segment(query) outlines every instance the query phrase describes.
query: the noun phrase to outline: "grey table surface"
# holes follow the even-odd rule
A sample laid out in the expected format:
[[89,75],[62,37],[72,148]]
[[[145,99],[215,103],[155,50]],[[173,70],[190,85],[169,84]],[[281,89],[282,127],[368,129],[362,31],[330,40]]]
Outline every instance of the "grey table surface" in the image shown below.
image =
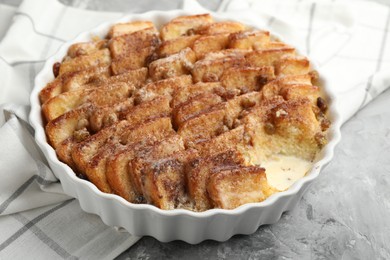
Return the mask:
[[[151,237],[145,237],[120,255],[117,259],[213,259],[217,258],[242,259],[390,259],[390,95],[390,90],[384,93],[357,114],[342,127],[342,140],[336,149],[334,159],[322,172],[295,209],[284,214],[279,222],[273,225],[262,226],[251,236],[238,235],[225,242],[205,241],[197,245],[192,245],[179,241],[162,243]],[[77,8],[106,11],[114,11],[141,12],[152,9],[168,10],[180,7],[180,1],[161,0],[157,1],[148,0],[136,1],[114,0],[110,1],[100,0],[59,0],[63,3]],[[221,2],[217,0],[199,0],[202,5],[212,10],[216,9]],[[22,0],[0,0],[0,3],[17,6]],[[390,0],[375,0],[383,4],[390,5]]]

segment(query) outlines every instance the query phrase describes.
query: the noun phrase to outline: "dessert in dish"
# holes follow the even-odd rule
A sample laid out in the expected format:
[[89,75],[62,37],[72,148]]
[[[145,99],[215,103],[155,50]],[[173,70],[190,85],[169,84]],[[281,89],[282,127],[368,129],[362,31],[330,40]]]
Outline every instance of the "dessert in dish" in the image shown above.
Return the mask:
[[87,179],[96,185],[101,191],[116,194],[131,202],[152,204],[162,209],[182,208],[199,211],[215,208],[232,209],[246,203],[262,201],[274,193],[286,189],[309,170],[316,155],[326,143],[326,132],[330,123],[326,116],[327,104],[317,83],[318,75],[313,71],[307,58],[298,55],[294,48],[274,38],[269,32],[250,28],[240,23],[231,21],[215,22],[209,14],[177,17],[158,29],[149,20],[117,24],[112,26],[105,39],[97,39],[72,45],[61,62],[53,64],[54,79],[43,88],[39,95],[46,124],[46,135],[61,161],[70,166],[79,177]]

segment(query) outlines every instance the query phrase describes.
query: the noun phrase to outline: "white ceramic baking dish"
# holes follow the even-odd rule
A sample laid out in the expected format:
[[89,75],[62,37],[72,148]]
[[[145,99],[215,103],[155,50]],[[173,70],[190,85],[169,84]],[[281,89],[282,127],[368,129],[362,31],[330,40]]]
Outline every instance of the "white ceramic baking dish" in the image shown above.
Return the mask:
[[[329,132],[329,142],[318,156],[312,168],[306,176],[298,181],[287,190],[273,195],[261,203],[249,203],[232,210],[214,209],[203,212],[195,212],[181,209],[169,210],[162,210],[154,206],[145,204],[133,204],[116,195],[104,193],[97,189],[95,185],[90,182],[77,177],[69,166],[59,161],[54,150],[47,142],[41,114],[41,107],[38,96],[39,92],[49,81],[53,80],[52,65],[64,57],[69,46],[76,42],[88,41],[95,35],[102,37],[106,35],[109,29],[114,23],[138,20],[150,20],[157,26],[167,22],[180,15],[189,15],[195,13],[179,10],[173,11],[155,11],[127,16],[117,21],[103,24],[92,30],[81,34],[71,41],[64,44],[55,55],[48,59],[40,73],[36,76],[35,85],[30,97],[31,105],[30,122],[35,130],[35,139],[48,161],[52,170],[61,183],[65,193],[78,199],[83,210],[99,215],[106,225],[123,227],[130,233],[137,236],[151,236],[163,242],[175,240],[181,240],[191,243],[198,243],[204,240],[209,239],[220,241],[224,241],[237,234],[250,234],[256,231],[260,225],[276,223],[280,218],[283,212],[290,210],[295,206],[309,186],[318,176],[323,166],[331,160],[335,146],[340,139],[340,128],[341,122],[340,117],[336,110],[336,97],[327,87],[325,79],[321,78],[322,87],[330,103],[329,116],[332,122]],[[211,13],[216,20],[237,20],[254,27],[258,27],[255,22],[241,15],[230,15]]]

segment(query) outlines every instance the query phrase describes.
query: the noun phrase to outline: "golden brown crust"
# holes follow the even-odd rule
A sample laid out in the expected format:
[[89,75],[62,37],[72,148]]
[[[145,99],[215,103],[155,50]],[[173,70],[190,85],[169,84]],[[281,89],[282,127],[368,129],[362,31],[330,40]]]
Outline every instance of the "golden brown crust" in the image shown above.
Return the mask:
[[224,49],[228,46],[229,42],[229,34],[218,34],[216,35],[204,35],[202,36],[194,42],[192,48],[196,54],[196,55],[198,59],[202,59],[207,53],[223,50]]
[[192,47],[192,48],[195,52],[193,45],[196,40],[201,36],[199,35],[190,35],[188,36],[181,36],[170,40],[164,41],[160,45],[157,53],[159,57],[166,57],[175,54],[188,47]]
[[246,32],[241,32],[233,33],[229,35],[229,48],[236,49],[254,50],[261,49],[267,47],[270,41],[270,35],[268,31],[244,31]]
[[148,57],[149,57],[154,53],[155,49],[155,47],[151,46],[152,47],[147,47],[137,50],[135,50],[127,51],[119,57],[115,58],[112,62],[111,67],[114,75],[118,75],[130,71],[140,69],[144,67],[145,67]]
[[124,55],[129,52],[134,52],[144,48],[157,46],[159,44],[158,31],[153,27],[148,28],[136,31],[130,34],[121,35],[110,40],[109,45],[109,49],[114,60]]
[[194,52],[191,48],[186,48],[175,54],[168,56],[169,57],[159,59],[154,61],[149,64],[149,73],[152,80],[155,81],[166,79],[179,76],[188,74],[192,68],[193,64],[196,60],[196,56]]
[[157,81],[146,84],[140,90],[135,93],[135,100],[137,104],[144,102],[150,101],[160,96],[164,96],[171,100],[175,93],[186,87],[190,86],[192,84],[192,80],[191,76],[187,75],[183,75],[178,77],[174,77]]
[[185,165],[197,154],[190,150],[179,152],[171,156],[158,160],[154,160],[143,168],[142,183],[142,188],[144,196],[147,202],[157,206],[162,209],[173,209],[187,204],[188,201],[185,190]]
[[265,84],[275,79],[274,70],[273,66],[265,66],[261,67],[233,67],[228,69],[222,74],[221,79],[221,83],[226,89],[233,90],[239,90],[243,94],[247,92],[260,90]]
[[67,164],[79,175],[94,183],[101,191],[116,194],[133,203],[148,203],[164,209],[184,208],[202,212],[213,207],[231,209],[246,203],[262,201],[275,192],[268,184],[263,168],[257,166],[273,156],[283,155],[312,160],[326,142],[326,131],[331,124],[327,116],[327,100],[322,94],[318,73],[313,71],[307,58],[297,55],[294,48],[271,37],[268,31],[255,30],[235,21],[214,22],[209,14],[180,16],[163,25],[159,31],[150,21],[137,21],[113,25],[105,39],[73,44],[62,62],[53,64],[54,80],[42,89],[39,96],[42,103],[42,112],[47,121],[46,134],[59,159]]
[[270,66],[274,66],[277,61],[282,57],[287,56],[291,56],[295,54],[295,49],[291,47],[287,46],[288,47],[281,47],[266,49],[253,51],[248,53],[246,56],[246,59],[249,66],[255,67]]
[[97,88],[87,89],[83,89],[72,91],[66,92],[58,95],[50,99],[42,105],[43,114],[48,122],[69,111],[77,108],[84,105],[89,104],[99,106],[112,105],[119,102],[123,101],[130,97],[135,89],[133,85],[128,85],[125,83],[117,83],[115,84],[110,84]]
[[44,104],[48,100],[53,97],[58,95],[61,93],[82,88],[90,88],[98,85],[102,81],[111,76],[110,70],[108,66],[99,66],[97,67],[92,67],[88,69],[79,71],[65,73],[57,77],[51,82],[48,83],[41,91],[39,95],[41,103]]
[[85,55],[89,55],[99,50],[107,47],[107,40],[96,40],[98,41],[87,42],[77,43],[70,46],[67,53],[69,57],[73,58],[79,56]]
[[133,33],[144,29],[153,28],[154,26],[153,22],[147,21],[135,21],[133,22],[123,23],[119,23],[112,26],[108,33],[107,37],[109,38],[113,38],[124,35]]
[[218,22],[207,24],[199,27],[194,31],[197,33],[203,35],[212,35],[221,34],[234,33],[242,31],[244,31],[248,28],[246,26],[238,22],[226,21],[224,22]]
[[[221,84],[220,82],[197,82],[199,83],[189,85],[184,88],[177,89],[174,93],[172,103],[172,107],[175,108],[186,102],[193,97],[204,93],[224,93],[224,89]],[[192,84],[192,80],[191,78],[191,82]]]
[[209,109],[213,106],[224,101],[221,97],[213,93],[203,93],[205,94],[200,94],[191,98],[185,102],[175,108],[172,112],[172,120],[175,128],[179,128],[183,123],[191,118],[196,116],[205,111]]
[[201,141],[207,140],[218,135],[220,129],[222,129],[224,125],[223,121],[225,114],[224,104],[220,104],[224,106],[219,106],[213,107],[198,115],[184,122],[178,129],[178,134],[182,136],[185,142],[186,146],[190,146],[192,144]]
[[265,193],[262,189],[268,189],[265,173],[265,169],[257,166],[235,166],[225,169],[218,169],[214,170],[210,177],[207,187],[207,190],[214,207],[228,209],[233,209],[243,204],[263,201],[266,197]]
[[194,204],[197,211],[203,211],[211,208],[212,207],[208,192],[207,191],[207,186],[211,173],[217,169],[221,169],[239,165],[244,163],[244,160],[241,154],[238,153],[234,150],[228,150],[228,151],[217,154],[210,157],[201,157],[194,160],[189,163],[186,170],[186,178],[188,190],[188,193]]
[[247,62],[242,52],[230,51],[222,52],[215,52],[209,53],[201,60],[197,61],[194,65],[192,70],[192,74],[194,82],[201,82],[199,81],[208,82],[213,82],[220,81],[220,78],[224,72],[226,70],[230,68],[235,67],[246,66]]
[[65,73],[75,72],[87,69],[96,66],[108,66],[111,62],[111,58],[110,51],[106,48],[93,52],[89,55],[84,55],[69,59],[65,59],[61,64],[59,71],[59,75],[61,75]]
[[185,35],[189,35],[200,26],[209,24],[213,22],[213,19],[210,14],[199,14],[201,15],[181,16],[173,19],[168,23],[163,26],[160,31],[161,35],[161,39],[165,41],[179,37]]
[[134,159],[130,160],[128,164],[128,175],[135,190],[138,197],[143,196],[144,192],[142,186],[142,178],[145,167],[148,167],[151,162],[162,159],[172,155],[177,152],[184,151],[184,144],[182,139],[178,134],[174,134],[156,143],[148,149],[143,150],[142,152],[137,154]]

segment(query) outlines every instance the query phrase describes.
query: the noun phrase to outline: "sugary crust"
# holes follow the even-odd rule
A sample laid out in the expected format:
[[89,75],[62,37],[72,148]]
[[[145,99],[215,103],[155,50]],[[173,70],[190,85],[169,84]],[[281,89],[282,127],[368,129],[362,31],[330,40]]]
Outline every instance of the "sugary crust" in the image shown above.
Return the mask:
[[326,131],[330,124],[326,115],[327,103],[316,83],[319,75],[311,69],[310,63],[306,57],[298,56],[294,48],[284,43],[273,39],[268,31],[256,30],[235,21],[214,22],[209,14],[178,17],[163,25],[159,31],[151,21],[137,21],[113,25],[105,39],[73,44],[62,62],[53,64],[54,79],[43,88],[40,95],[48,140],[55,150],[59,159],[67,164],[80,176],[94,183],[101,191],[116,194],[133,203],[148,203],[164,209],[183,208],[202,212],[213,207],[231,209],[246,203],[262,201],[276,191],[268,184],[264,169],[258,165],[272,156],[280,154],[294,156],[311,161],[326,142]]

